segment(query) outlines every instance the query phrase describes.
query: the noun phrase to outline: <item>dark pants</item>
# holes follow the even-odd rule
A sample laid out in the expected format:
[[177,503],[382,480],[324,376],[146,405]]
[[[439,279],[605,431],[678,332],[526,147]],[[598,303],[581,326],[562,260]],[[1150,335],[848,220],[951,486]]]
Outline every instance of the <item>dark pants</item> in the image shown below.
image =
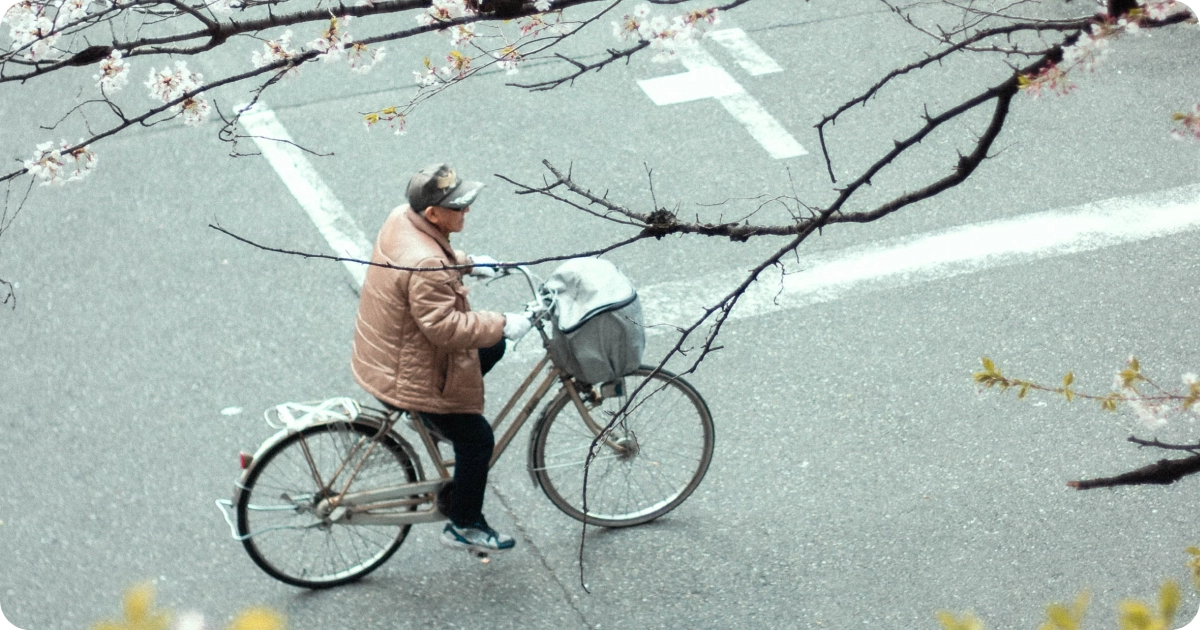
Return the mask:
[[[454,476],[454,485],[449,504],[447,516],[458,526],[469,526],[480,520],[490,460],[494,450],[494,435],[489,422],[481,414],[439,414],[420,412],[423,418],[452,443],[455,457]],[[491,347],[479,349],[482,374],[487,374],[506,352],[505,340],[501,339],[499,343]]]

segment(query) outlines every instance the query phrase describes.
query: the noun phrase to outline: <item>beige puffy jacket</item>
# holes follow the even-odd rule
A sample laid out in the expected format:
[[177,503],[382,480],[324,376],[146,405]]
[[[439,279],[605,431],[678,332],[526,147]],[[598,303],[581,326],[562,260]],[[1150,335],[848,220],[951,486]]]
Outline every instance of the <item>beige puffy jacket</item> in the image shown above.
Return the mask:
[[464,254],[453,250],[445,236],[423,217],[403,205],[393,210],[381,229],[370,260],[402,267],[430,268],[436,271],[408,271],[369,266],[361,293],[351,366],[356,380],[370,394],[400,408],[436,413],[483,413],[484,389],[477,349],[494,345],[502,338],[504,315],[496,312],[471,312],[462,280],[463,270],[443,269],[446,265],[469,264]]

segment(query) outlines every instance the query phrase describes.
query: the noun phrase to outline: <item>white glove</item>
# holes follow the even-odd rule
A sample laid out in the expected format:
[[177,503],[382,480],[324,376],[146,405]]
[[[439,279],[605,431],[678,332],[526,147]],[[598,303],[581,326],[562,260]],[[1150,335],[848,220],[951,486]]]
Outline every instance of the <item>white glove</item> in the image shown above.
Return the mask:
[[530,319],[527,314],[505,313],[505,322],[503,332],[504,338],[515,341],[520,339],[529,332],[532,326]]
[[499,261],[492,257],[485,255],[469,255],[468,258],[473,266],[469,276],[481,278],[491,278],[496,276],[497,272],[495,265],[499,265]]

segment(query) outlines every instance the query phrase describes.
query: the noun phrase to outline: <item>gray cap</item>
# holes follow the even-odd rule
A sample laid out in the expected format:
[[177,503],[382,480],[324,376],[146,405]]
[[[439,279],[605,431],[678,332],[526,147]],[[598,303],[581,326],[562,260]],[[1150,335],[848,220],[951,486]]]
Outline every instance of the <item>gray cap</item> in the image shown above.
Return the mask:
[[479,182],[459,180],[453,168],[443,163],[426,167],[413,176],[407,188],[407,197],[410,207],[416,212],[421,212],[431,206],[438,206],[456,210],[469,207],[485,184]]

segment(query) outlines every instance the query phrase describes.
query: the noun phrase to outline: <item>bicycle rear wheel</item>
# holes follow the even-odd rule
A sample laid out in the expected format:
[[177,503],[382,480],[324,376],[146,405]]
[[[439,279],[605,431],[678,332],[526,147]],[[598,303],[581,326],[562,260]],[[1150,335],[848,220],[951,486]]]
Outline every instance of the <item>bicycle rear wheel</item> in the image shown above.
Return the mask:
[[[346,525],[319,513],[318,506],[323,500],[341,492],[351,471],[358,467],[350,491],[357,491],[416,482],[419,476],[404,445],[390,434],[384,436],[367,452],[379,428],[363,422],[335,422],[310,426],[280,441],[255,460],[237,499],[237,525],[244,546],[253,561],[269,575],[288,584],[308,588],[329,588],[359,579],[383,564],[402,544],[411,526]],[[330,488],[330,481],[340,468],[341,472]],[[412,507],[396,508],[410,512]]]
[[[548,498],[562,511],[578,520],[607,527],[624,527],[646,523],[668,513],[684,501],[701,483],[711,460],[714,441],[713,423],[706,403],[691,385],[671,372],[661,371],[654,375],[629,406],[627,413],[614,427],[612,432],[597,449],[587,476],[586,515],[584,509],[584,472],[587,455],[597,432],[585,423],[565,388],[552,401],[535,429],[533,445],[534,473]],[[625,404],[627,396],[605,398],[598,403],[584,403],[595,424],[607,425],[613,414]],[[633,385],[650,375],[652,368],[644,365],[626,379]]]

